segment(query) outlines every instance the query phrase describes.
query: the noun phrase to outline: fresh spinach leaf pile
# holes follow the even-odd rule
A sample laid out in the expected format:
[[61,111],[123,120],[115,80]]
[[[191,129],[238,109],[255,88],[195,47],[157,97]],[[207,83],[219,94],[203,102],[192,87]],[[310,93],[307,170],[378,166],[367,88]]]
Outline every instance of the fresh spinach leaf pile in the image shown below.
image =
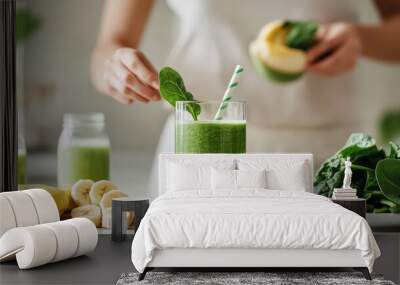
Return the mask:
[[[165,67],[160,70],[159,76],[160,84],[160,96],[174,107],[175,107],[177,101],[196,101],[191,93],[186,90],[183,80],[179,73],[170,67]],[[198,120],[201,110],[200,105],[196,103],[190,103],[186,105],[186,109],[192,116],[194,120]]]
[[357,190],[357,195],[367,200],[367,212],[380,213],[400,213],[400,146],[394,143],[389,144],[389,150],[387,153],[381,148],[377,146],[375,140],[367,134],[357,133],[351,135],[345,145],[334,155],[325,161],[315,175],[314,184],[314,192],[331,198],[334,188],[341,188],[343,181],[345,168],[344,163],[347,157],[351,158],[353,174],[351,186]]

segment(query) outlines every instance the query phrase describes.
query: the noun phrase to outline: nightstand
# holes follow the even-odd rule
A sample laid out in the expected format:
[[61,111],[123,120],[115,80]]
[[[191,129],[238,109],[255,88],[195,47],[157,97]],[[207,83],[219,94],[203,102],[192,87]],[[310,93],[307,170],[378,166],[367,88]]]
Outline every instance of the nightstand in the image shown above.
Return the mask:
[[354,212],[358,214],[364,218],[366,218],[366,200],[361,198],[357,198],[355,199],[348,200],[342,199],[332,199],[333,202],[340,205],[345,208]]
[[142,199],[134,199],[127,197],[121,197],[112,199],[112,232],[111,236],[113,241],[121,242],[126,239],[126,229],[127,228],[125,211],[134,211],[135,215],[134,223],[135,233],[138,228],[140,223],[146,212],[149,206],[149,199],[146,198]]

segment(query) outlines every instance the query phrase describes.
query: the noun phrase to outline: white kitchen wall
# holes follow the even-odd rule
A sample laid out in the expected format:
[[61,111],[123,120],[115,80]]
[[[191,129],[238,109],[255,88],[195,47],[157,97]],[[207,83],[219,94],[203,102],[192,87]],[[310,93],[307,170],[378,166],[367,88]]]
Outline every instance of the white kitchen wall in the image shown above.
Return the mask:
[[[108,129],[114,148],[150,152],[154,151],[167,111],[160,103],[146,105],[138,104],[131,106],[121,106],[105,96],[98,94],[91,84],[89,74],[90,54],[96,38],[104,0],[34,0],[29,2],[33,12],[42,18],[43,24],[40,30],[26,43],[25,50],[25,127],[28,144],[35,147],[48,146],[55,148],[60,130],[63,112],[79,112],[100,111],[106,113]],[[362,73],[360,84],[361,92],[355,112],[359,112],[363,125],[362,129],[376,136],[376,122],[382,111],[387,108],[400,107],[400,67],[385,65],[364,60],[361,65],[366,67]],[[161,67],[171,44],[174,27],[173,15],[166,5],[165,0],[158,0],[146,30],[141,49],[145,52],[157,67]],[[374,12],[365,9],[365,18],[370,20],[374,18]]]
[[[89,71],[91,52],[96,40],[104,0],[34,0],[29,3],[33,13],[40,16],[43,23],[41,29],[25,44],[25,127],[28,144],[32,146],[48,145],[55,149],[62,122],[62,115],[66,112],[81,112],[100,111],[106,114],[108,131],[114,147],[120,149],[132,149],[144,151],[153,151],[156,146],[159,134],[167,114],[161,103],[145,104],[134,104],[130,106],[122,106],[111,99],[98,93],[91,85]],[[170,44],[169,35],[173,18],[171,13],[164,1],[157,1],[142,42],[142,48],[157,68],[162,65]]]

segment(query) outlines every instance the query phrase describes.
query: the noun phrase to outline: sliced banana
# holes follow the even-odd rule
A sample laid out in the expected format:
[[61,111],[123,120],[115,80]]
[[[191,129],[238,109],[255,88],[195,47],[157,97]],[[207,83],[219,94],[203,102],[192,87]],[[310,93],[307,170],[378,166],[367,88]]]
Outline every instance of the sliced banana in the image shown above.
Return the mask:
[[92,204],[99,204],[104,194],[112,190],[118,190],[117,186],[116,186],[111,182],[107,180],[102,180],[95,182],[91,187],[89,194],[90,198]]
[[96,227],[100,227],[102,218],[101,211],[100,207],[96,205],[88,204],[89,205],[85,205],[72,209],[71,213],[71,217],[73,218],[82,217],[88,218],[90,220],[94,223]]
[[135,217],[135,213],[133,212],[127,212],[127,225],[129,226],[133,224]]
[[111,208],[101,208],[101,225],[102,227],[107,229],[111,229],[111,223],[112,219],[111,212]]
[[112,208],[101,208],[102,216],[102,228],[111,228],[112,226]]
[[128,195],[121,191],[117,190],[113,190],[104,194],[100,202],[100,206],[103,208],[110,208],[112,205],[112,200],[113,198],[128,197]]
[[80,206],[86,205],[90,204],[90,198],[89,193],[94,182],[91,180],[78,180],[72,187],[71,194],[72,198],[77,205]]

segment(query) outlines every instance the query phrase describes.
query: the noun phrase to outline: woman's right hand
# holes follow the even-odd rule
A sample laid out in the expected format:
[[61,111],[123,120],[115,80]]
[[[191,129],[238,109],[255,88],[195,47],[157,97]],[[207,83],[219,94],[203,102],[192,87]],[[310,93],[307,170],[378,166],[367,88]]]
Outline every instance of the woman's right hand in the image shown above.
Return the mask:
[[111,59],[106,62],[104,76],[107,86],[107,94],[119,102],[125,104],[130,104],[136,101],[147,103],[150,101],[160,101],[158,73],[142,52],[132,48],[119,48],[114,53]]

